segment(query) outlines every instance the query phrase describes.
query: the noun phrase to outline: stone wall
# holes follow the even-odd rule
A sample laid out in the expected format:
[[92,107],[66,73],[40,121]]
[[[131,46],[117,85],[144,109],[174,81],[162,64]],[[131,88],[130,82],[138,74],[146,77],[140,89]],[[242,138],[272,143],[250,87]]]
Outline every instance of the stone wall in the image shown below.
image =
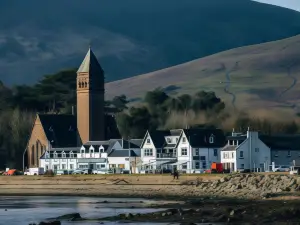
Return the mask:
[[300,176],[280,175],[271,175],[249,174],[238,174],[236,175],[230,175],[214,181],[208,182],[199,182],[198,187],[203,191],[212,195],[225,196],[253,198],[261,197],[262,198],[267,198],[273,195],[281,193],[286,193],[297,192],[300,188]]

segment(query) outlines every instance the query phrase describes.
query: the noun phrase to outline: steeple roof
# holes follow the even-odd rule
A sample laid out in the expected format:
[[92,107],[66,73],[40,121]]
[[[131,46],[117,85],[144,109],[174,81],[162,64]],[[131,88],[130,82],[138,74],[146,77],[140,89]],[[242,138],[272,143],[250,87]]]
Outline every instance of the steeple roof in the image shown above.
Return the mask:
[[94,74],[103,74],[103,70],[100,65],[95,55],[91,49],[90,47],[82,63],[77,72],[78,73],[90,73],[91,75]]

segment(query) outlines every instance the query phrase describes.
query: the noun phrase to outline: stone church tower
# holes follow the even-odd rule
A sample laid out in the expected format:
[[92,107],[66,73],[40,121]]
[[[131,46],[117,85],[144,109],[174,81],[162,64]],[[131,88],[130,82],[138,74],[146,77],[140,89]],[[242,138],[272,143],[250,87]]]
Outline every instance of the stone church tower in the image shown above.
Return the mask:
[[105,92],[104,85],[104,72],[90,47],[80,67],[77,72],[77,126],[78,130],[82,143],[85,143],[89,141],[99,141],[105,139],[104,108],[104,96]]

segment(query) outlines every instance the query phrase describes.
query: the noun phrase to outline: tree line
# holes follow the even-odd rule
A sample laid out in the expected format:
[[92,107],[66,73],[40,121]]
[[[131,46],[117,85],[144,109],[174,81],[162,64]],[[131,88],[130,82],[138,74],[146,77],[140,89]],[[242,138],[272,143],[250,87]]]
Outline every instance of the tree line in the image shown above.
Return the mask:
[[[183,94],[176,96],[170,96],[164,89],[159,88],[146,92],[142,101],[134,104],[128,100],[125,95],[117,96],[110,100],[104,103],[107,108],[112,108],[117,112],[115,116],[118,128],[123,138],[143,138],[146,130],[165,129],[174,129],[196,127],[216,127],[224,129],[226,132],[230,132],[232,128],[242,131],[246,131],[249,126],[253,129],[266,134],[279,133],[284,133],[293,134],[299,132],[299,125],[293,120],[283,122],[276,120],[250,116],[245,113],[235,114],[227,109],[224,102],[212,92],[208,92],[200,90],[192,95],[188,94]],[[20,85],[9,87],[0,82],[0,165],[9,167],[22,166],[22,156],[26,146],[36,113],[65,113],[70,114],[72,111],[72,106],[76,107],[76,70],[71,69],[58,72],[58,73],[45,76],[34,85]]]

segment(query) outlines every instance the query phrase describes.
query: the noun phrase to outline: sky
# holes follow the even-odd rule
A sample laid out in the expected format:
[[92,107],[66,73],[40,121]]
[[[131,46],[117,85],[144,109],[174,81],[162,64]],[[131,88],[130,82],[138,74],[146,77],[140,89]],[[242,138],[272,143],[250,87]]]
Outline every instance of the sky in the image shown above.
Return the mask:
[[256,0],[254,1],[265,3],[271,4],[283,7],[289,8],[295,10],[300,11],[300,0]]

